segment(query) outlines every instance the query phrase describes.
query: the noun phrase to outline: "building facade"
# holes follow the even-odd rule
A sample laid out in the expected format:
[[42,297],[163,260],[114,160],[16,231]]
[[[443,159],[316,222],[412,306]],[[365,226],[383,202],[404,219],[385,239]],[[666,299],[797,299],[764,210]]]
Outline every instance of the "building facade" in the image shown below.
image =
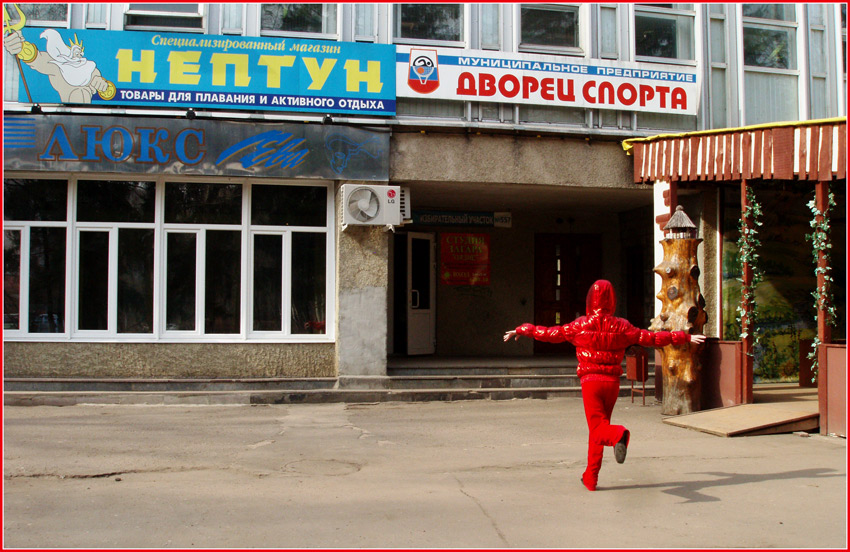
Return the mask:
[[[386,375],[388,357],[409,355],[480,356],[566,354],[529,341],[505,346],[502,332],[526,320],[551,325],[583,315],[585,289],[597,278],[610,279],[621,294],[618,314],[645,328],[656,311],[657,215],[665,185],[635,183],[633,162],[621,145],[627,138],[846,116],[846,4],[576,4],[8,4],[4,48],[4,370],[7,377],[190,378],[346,377]],[[740,194],[711,183],[680,185],[677,199],[699,227],[708,336],[735,340],[734,246]],[[802,302],[810,283],[783,264],[774,276],[784,290],[768,300],[782,316],[770,331],[789,333],[760,352],[766,380],[797,377],[787,360],[812,329]],[[804,240],[809,189],[766,180],[759,185],[777,220],[774,231]],[[357,208],[356,187],[385,190],[406,203],[390,223],[346,224],[346,210]],[[843,181],[837,193],[836,229],[847,228]],[[793,265],[809,263],[805,246],[795,247]],[[838,243],[836,258],[846,259],[846,244]]]

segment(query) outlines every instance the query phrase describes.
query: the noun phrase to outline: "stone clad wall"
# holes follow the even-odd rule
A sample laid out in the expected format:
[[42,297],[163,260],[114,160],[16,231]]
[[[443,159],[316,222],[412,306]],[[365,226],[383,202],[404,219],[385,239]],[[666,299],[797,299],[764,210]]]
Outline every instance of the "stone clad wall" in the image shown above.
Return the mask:
[[91,378],[258,378],[281,377],[335,377],[334,344],[226,343],[92,343],[70,342],[6,342],[3,347],[4,377]]
[[[343,231],[340,223],[337,227],[337,263],[336,267],[337,299],[336,333],[337,337],[336,359],[337,375],[386,375],[387,338],[388,232],[384,226],[350,226]],[[342,221],[342,196],[338,185],[336,191],[337,220]]]

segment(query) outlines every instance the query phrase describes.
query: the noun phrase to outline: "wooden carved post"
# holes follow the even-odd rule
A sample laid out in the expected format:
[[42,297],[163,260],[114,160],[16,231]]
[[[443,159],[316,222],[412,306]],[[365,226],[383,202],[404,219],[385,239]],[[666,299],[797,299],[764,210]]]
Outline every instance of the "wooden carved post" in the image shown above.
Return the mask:
[[[690,334],[701,334],[707,319],[704,298],[701,294],[698,282],[700,271],[697,262],[697,247],[703,240],[696,238],[696,227],[679,205],[670,220],[664,228],[666,237],[661,242],[664,253],[663,261],[653,270],[662,277],[661,292],[656,296],[662,303],[662,309],[658,316],[651,321],[650,331],[684,331]],[[681,346],[669,345],[661,348],[663,383],[662,414],[673,415],[684,414],[700,410],[700,364],[697,347],[687,343]]]

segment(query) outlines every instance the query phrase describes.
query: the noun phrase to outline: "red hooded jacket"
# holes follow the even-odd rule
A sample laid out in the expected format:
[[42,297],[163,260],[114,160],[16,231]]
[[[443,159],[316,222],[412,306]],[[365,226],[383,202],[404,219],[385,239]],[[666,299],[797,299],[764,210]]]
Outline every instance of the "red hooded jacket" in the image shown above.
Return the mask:
[[660,347],[671,344],[680,345],[690,342],[690,335],[683,331],[667,332],[653,332],[637,328],[626,320],[613,315],[616,305],[616,297],[612,284],[606,280],[598,280],[589,289],[586,302],[586,316],[580,317],[568,324],[561,326],[545,327],[526,323],[516,328],[516,333],[549,343],[569,342],[576,346],[576,352],[579,364],[577,374],[584,382],[588,379],[603,380],[618,380],[622,374],[621,364],[627,347],[636,344],[646,347]]

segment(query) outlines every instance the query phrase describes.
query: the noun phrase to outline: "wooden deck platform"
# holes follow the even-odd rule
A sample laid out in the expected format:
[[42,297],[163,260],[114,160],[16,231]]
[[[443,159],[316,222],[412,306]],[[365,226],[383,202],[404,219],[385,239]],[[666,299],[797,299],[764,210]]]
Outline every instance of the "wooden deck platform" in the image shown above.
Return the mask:
[[815,431],[819,426],[819,415],[817,389],[802,388],[794,384],[761,384],[754,387],[754,403],[714,409],[663,419],[664,423],[725,437],[762,435],[800,431]]

